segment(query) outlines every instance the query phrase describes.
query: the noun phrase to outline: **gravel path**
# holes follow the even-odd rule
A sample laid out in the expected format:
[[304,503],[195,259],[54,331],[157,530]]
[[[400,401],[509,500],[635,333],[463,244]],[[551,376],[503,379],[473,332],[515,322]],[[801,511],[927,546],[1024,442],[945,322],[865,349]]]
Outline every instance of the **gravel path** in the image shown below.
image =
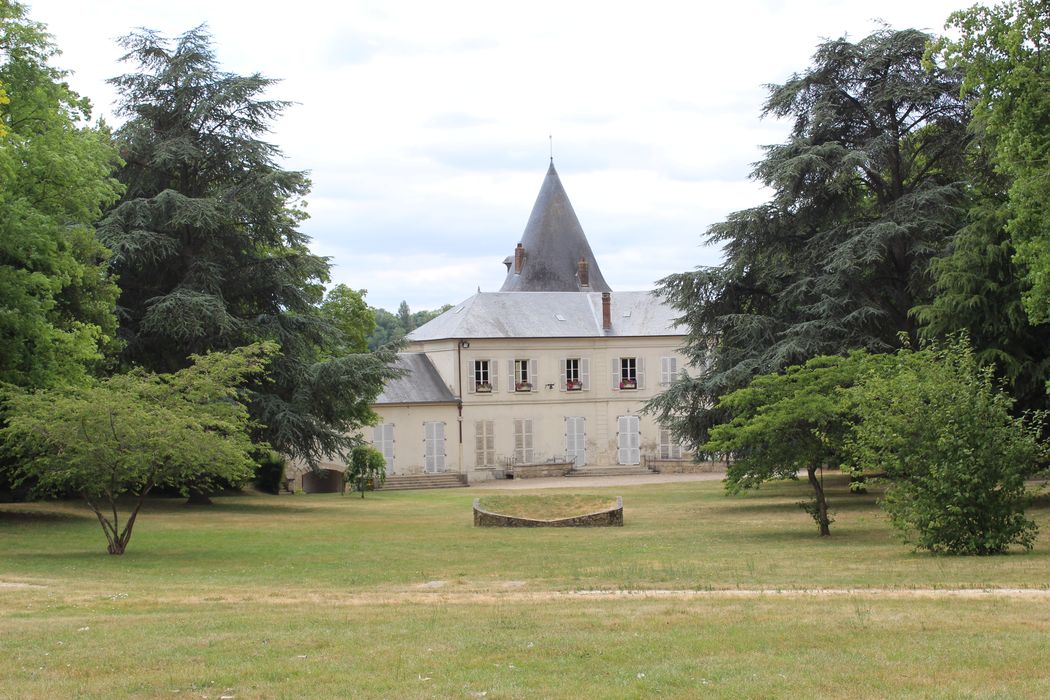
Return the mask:
[[558,477],[525,479],[491,480],[470,485],[474,489],[497,490],[612,487],[683,482],[721,480],[725,478],[725,472],[706,472],[693,474],[659,474],[581,477]]

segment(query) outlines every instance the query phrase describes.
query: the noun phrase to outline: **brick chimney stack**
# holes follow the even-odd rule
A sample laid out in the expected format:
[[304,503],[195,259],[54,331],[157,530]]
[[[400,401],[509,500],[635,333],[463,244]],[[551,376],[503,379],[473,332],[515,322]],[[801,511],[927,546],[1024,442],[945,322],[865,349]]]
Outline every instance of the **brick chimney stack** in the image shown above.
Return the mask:
[[523,268],[525,251],[522,243],[519,242],[515,248],[514,257],[514,270],[515,274],[520,274]]
[[608,292],[602,292],[602,307],[603,329],[608,332],[612,327],[611,316],[611,294]]
[[584,287],[588,287],[589,285],[588,264],[585,258],[581,256],[577,264],[578,269],[577,274],[580,286]]

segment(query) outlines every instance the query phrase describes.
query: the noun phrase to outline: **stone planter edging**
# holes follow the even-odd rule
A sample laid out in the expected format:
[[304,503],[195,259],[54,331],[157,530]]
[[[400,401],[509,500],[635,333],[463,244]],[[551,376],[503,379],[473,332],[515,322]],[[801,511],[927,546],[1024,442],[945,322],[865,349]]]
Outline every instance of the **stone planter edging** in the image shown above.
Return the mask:
[[480,527],[623,527],[623,506],[622,497],[617,496],[615,507],[608,510],[567,518],[548,520],[525,518],[494,513],[483,509],[480,505],[480,498],[474,498],[473,509],[474,525]]

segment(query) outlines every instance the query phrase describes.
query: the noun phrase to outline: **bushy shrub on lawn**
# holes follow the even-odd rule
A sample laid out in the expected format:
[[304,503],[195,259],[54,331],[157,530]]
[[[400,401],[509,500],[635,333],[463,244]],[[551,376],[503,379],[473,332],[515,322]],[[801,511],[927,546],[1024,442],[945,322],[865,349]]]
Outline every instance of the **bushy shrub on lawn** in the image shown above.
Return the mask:
[[967,342],[956,340],[941,346],[898,353],[896,371],[869,379],[854,389],[859,417],[847,446],[857,472],[883,472],[890,482],[884,503],[892,521],[917,548],[934,552],[978,555],[1000,553],[1015,544],[1031,549],[1038,526],[1025,516],[1025,476],[1035,471],[1046,453],[1040,441],[1036,421],[1011,416],[1012,399],[994,382],[991,368],[980,368]]

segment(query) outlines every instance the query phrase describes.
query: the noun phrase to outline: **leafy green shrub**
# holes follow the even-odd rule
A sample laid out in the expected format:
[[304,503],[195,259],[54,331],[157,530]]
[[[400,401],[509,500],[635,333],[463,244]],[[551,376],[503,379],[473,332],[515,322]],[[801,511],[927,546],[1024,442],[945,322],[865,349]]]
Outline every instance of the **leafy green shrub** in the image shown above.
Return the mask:
[[386,475],[385,470],[385,459],[381,452],[370,446],[356,446],[351,452],[351,458],[345,476],[346,482],[351,484],[352,488],[360,492],[363,499],[366,490],[373,486],[377,480],[380,485],[385,482]]
[[994,384],[991,368],[980,368],[969,345],[959,338],[947,344],[918,351],[902,350],[895,357],[897,366],[888,375],[872,376],[854,389],[858,419],[847,445],[855,471],[882,473],[891,482],[883,503],[893,523],[919,549],[943,553],[981,555],[1005,552],[1013,543],[1030,550],[1037,532],[1036,524],[1025,517],[1025,475],[1034,472],[1045,455],[1045,446],[1040,442],[1036,422],[1011,416],[1012,399]]

